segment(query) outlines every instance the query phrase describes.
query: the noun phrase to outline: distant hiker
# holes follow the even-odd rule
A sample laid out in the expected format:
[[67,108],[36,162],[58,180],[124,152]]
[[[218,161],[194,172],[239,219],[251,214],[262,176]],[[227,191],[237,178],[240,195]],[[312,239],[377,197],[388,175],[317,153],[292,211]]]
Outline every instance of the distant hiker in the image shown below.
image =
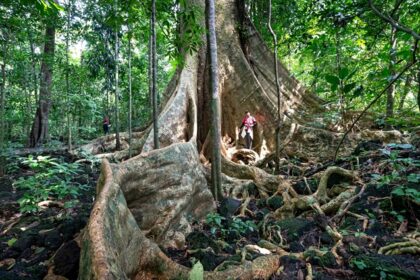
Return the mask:
[[256,121],[254,117],[252,116],[251,115],[249,111],[247,111],[245,116],[242,121],[242,124],[240,128],[241,129],[243,128],[241,135],[245,140],[246,144],[245,148],[250,149],[252,149],[253,131],[253,126],[255,126],[257,122]]
[[104,133],[105,135],[109,134],[109,130],[110,124],[108,116],[105,116],[103,120],[103,127]]

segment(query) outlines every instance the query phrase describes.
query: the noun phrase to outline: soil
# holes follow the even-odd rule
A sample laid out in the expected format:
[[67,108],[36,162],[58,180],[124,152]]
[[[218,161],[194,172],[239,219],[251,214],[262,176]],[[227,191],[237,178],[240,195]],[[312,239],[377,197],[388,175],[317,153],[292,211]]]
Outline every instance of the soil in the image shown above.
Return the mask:
[[[73,177],[71,182],[78,183],[88,186],[79,190],[80,195],[76,204],[68,208],[61,207],[57,204],[53,204],[37,213],[20,214],[18,201],[23,196],[23,191],[16,190],[13,186],[14,182],[21,177],[27,177],[35,174],[26,166],[17,163],[16,159],[9,159],[9,163],[14,163],[14,168],[5,176],[0,179],[0,279],[42,279],[46,276],[49,266],[54,263],[54,272],[70,279],[77,279],[79,262],[80,249],[75,239],[88,221],[95,194],[95,185],[100,171],[89,163],[81,163],[83,171]],[[47,155],[69,163],[78,160],[65,152],[61,152]],[[69,197],[57,202],[64,203],[71,200]]]

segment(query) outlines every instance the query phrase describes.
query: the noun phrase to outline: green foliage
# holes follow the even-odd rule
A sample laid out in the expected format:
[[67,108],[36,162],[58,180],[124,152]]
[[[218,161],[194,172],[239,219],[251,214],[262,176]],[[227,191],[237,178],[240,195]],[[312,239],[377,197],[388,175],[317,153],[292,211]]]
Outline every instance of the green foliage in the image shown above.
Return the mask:
[[[339,99],[343,96],[346,111],[351,110],[361,110],[378,94],[395,75],[389,70],[392,64],[396,74],[402,69],[404,63],[411,59],[412,53],[412,40],[411,36],[402,32],[397,33],[397,49],[391,49],[390,42],[390,26],[373,13],[366,1],[312,1],[296,0],[292,1],[272,0],[273,17],[272,25],[279,39],[279,55],[285,65],[298,80],[302,82],[311,90],[330,102],[330,111],[337,112]],[[397,115],[385,122],[402,127],[416,126],[419,121],[419,107],[416,101],[417,89],[417,82],[409,84],[403,81],[408,79],[415,80],[417,68],[409,71],[396,83],[395,96],[395,111],[405,97],[404,103]],[[414,30],[418,30],[420,20],[412,11],[420,9],[420,1],[409,0],[393,12],[395,1],[376,1],[375,5],[386,14],[394,13],[399,22]],[[248,0],[247,3],[253,22],[265,40],[272,47],[272,41],[267,26],[268,5],[262,1],[252,1]],[[375,105],[372,110],[382,116],[384,115],[386,98],[382,98]],[[391,62],[391,53],[396,55],[397,64]],[[341,117],[330,120],[334,122],[340,121]],[[407,92],[413,93],[410,97]]]
[[224,238],[229,234],[236,236],[244,236],[255,231],[258,231],[258,227],[252,220],[248,220],[244,221],[240,218],[234,217],[231,219],[227,219],[217,213],[209,213],[206,217],[205,223],[210,227],[210,231],[214,236],[218,234]]
[[11,238],[11,239],[7,241],[7,245],[10,247],[14,246],[12,245],[18,240],[15,238]]
[[399,186],[392,191],[391,194],[395,196],[405,197],[409,199],[414,201],[416,204],[420,204],[420,193],[417,189],[405,186]]
[[226,219],[225,218],[216,212],[214,213],[209,213],[206,217],[206,223],[209,227],[210,225],[210,230],[213,235],[215,235],[215,234],[218,229],[223,230],[222,221]]
[[355,266],[360,270],[364,270],[367,266],[363,260],[352,259],[351,264]]
[[[32,172],[34,174],[27,177],[20,177],[13,185],[18,189],[24,191],[23,195],[18,201],[21,213],[30,212],[35,212],[39,210],[38,203],[51,198],[61,200],[67,198],[76,199],[80,194],[80,190],[85,188],[86,186],[73,182],[72,181],[73,176],[81,172],[80,166],[76,163],[70,163],[60,162],[56,159],[48,156],[42,156],[34,157],[31,155],[26,158],[21,158],[21,164],[26,165]],[[70,207],[73,203],[67,202],[64,207]]]
[[204,270],[203,266],[200,261],[197,261],[194,265],[189,273],[189,280],[200,280],[204,279]]

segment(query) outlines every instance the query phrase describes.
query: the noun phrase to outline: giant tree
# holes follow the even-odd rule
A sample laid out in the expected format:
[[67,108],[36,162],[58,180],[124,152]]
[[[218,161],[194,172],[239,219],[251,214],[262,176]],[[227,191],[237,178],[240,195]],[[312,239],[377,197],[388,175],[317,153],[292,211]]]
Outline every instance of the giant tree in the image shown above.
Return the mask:
[[[211,114],[212,94],[210,94],[211,82],[208,69],[212,66],[206,46],[211,42],[204,41],[201,49],[196,52],[188,46],[183,46],[183,62],[166,89],[170,97],[158,117],[160,149],[154,149],[154,136],[151,127],[143,131],[141,151],[138,156],[112,167],[105,161],[98,189],[102,190],[100,199],[93,210],[90,225],[86,232],[82,255],[81,278],[88,276],[99,263],[105,264],[93,278],[99,279],[118,271],[114,277],[133,277],[138,271],[138,278],[147,277],[149,263],[157,260],[165,265],[170,262],[142,232],[147,232],[147,236],[163,246],[182,246],[189,228],[189,219],[201,217],[214,207],[211,191],[207,187],[206,170],[200,163],[211,157],[211,125],[206,121]],[[246,8],[239,9],[235,0],[221,0],[217,2],[216,29],[220,100],[222,108],[221,133],[233,140],[245,110],[253,111],[259,123],[255,136],[256,150],[259,154],[275,151],[275,132],[277,125],[277,96],[275,88],[274,62],[272,54],[246,15],[237,12]],[[319,108],[319,99],[312,95],[279,63],[279,78],[283,87],[284,108],[287,113],[287,120],[282,127],[281,133],[285,135],[292,134],[295,140],[285,147],[284,152],[310,156],[311,152],[315,154],[327,154],[331,152],[327,145],[322,145],[313,139],[325,139],[330,134],[305,125],[307,114]],[[231,162],[222,146],[222,173],[238,179],[253,180],[260,191],[264,192],[277,190],[282,181],[280,177],[270,175],[255,167],[242,166]],[[183,5],[178,9],[187,15],[184,20],[193,19],[198,23],[184,22],[180,34],[204,39],[203,33],[195,35],[204,25],[204,1],[179,1]],[[185,276],[187,270],[171,263],[160,277],[169,278],[180,273]],[[240,275],[235,275],[232,270],[222,271],[217,279],[235,277],[250,272],[245,269],[236,271]],[[108,243],[119,239],[117,253]],[[119,209],[120,215],[111,215],[107,209]],[[310,147],[309,154],[301,150],[299,146]],[[100,248],[112,248],[105,255]],[[244,20],[238,25],[238,18],[242,16]],[[247,56],[243,50],[248,50]],[[117,218],[124,217],[124,221]]]

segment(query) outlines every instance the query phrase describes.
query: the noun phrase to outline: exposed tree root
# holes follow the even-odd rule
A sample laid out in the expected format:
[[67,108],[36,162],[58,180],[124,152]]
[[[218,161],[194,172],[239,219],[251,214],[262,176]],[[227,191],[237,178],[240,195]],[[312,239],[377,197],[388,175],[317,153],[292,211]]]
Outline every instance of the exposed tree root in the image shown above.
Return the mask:
[[289,218],[295,216],[297,211],[304,211],[310,209],[315,205],[318,205],[320,209],[324,213],[333,213],[340,209],[344,203],[352,197],[355,191],[355,187],[349,187],[334,198],[330,198],[329,192],[332,186],[334,180],[339,180],[338,184],[343,181],[355,181],[357,178],[357,173],[337,167],[329,167],[322,176],[316,192],[311,195],[298,195],[290,188],[285,192],[282,193],[284,202],[284,205],[280,208],[276,210],[273,216],[279,219]]
[[289,181],[280,176],[271,175],[260,169],[256,167],[252,166],[241,165],[228,160],[222,156],[222,172],[227,175],[235,178],[244,179],[249,179],[253,180],[258,189],[266,193],[275,192],[280,189],[280,190],[284,190],[290,185]]
[[416,255],[420,254],[420,236],[419,232],[415,232],[406,236],[407,241],[403,241],[390,244],[380,248],[378,252],[380,254],[388,255],[409,254]]
[[307,273],[307,277],[306,275],[305,280],[311,280],[313,279],[313,275],[312,266],[309,262],[306,263]]

